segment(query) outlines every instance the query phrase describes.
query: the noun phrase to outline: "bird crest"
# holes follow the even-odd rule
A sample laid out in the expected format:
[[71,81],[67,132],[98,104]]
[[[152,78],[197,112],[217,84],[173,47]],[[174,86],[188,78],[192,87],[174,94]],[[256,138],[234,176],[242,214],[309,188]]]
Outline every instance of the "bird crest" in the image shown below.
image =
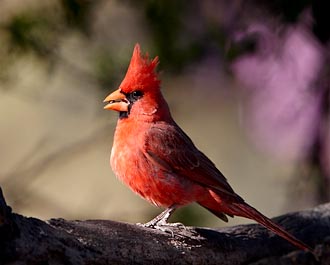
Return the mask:
[[160,85],[160,81],[158,77],[158,73],[156,72],[156,68],[159,62],[158,56],[151,60],[146,52],[145,56],[141,52],[140,45],[136,43],[133,53],[126,75],[120,86],[120,88],[123,92],[128,93],[132,92],[134,90],[138,89],[144,91],[152,89],[159,89]]

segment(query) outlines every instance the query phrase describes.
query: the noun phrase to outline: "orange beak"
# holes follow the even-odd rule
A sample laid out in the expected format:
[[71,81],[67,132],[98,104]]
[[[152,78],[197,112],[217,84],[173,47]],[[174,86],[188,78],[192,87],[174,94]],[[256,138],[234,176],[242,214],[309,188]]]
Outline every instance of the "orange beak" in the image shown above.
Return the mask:
[[103,102],[108,103],[105,107],[104,105],[104,109],[117,111],[120,112],[127,112],[128,110],[129,101],[128,101],[123,93],[122,94],[120,89],[117,89],[117,90],[113,92],[105,98]]

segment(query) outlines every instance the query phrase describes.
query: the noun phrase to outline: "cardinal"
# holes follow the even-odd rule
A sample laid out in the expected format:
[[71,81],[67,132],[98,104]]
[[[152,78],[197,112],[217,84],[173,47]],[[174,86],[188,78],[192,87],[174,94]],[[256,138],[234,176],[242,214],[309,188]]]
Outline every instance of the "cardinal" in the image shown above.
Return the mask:
[[148,201],[157,206],[167,209],[144,226],[158,228],[168,225],[167,221],[173,212],[178,208],[194,202],[198,203],[224,221],[228,221],[228,217],[240,216],[254,220],[288,241],[300,249],[312,251],[309,247],[251,206],[245,202],[243,198],[236,194],[223,175],[209,158],[197,148],[189,137],[177,124],[173,119],[168,106],[160,90],[160,80],[156,71],[159,61],[158,56],[151,60],[147,55],[141,54],[140,45],[136,44],[126,75],[118,89],[106,97],[104,109],[120,112],[115,132],[110,161],[111,166],[116,176],[134,191]]

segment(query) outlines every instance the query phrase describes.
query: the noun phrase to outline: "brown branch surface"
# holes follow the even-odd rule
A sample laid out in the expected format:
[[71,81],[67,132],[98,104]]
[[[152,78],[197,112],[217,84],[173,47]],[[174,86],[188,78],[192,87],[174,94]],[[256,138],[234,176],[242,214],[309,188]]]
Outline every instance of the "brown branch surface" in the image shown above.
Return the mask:
[[0,259],[0,264],[121,264],[252,264],[257,265],[268,264],[330,264],[330,204],[325,204],[310,210],[287,214],[273,219],[303,241],[314,247],[319,260],[317,262],[311,253],[300,251],[282,239],[257,224],[242,225],[226,228],[213,229],[190,227],[185,229],[173,228],[174,236],[168,233],[152,229],[143,228],[136,225],[105,220],[69,221],[61,219],[52,219],[48,221],[44,221],[11,213],[10,209],[5,203],[4,198],[0,195]]

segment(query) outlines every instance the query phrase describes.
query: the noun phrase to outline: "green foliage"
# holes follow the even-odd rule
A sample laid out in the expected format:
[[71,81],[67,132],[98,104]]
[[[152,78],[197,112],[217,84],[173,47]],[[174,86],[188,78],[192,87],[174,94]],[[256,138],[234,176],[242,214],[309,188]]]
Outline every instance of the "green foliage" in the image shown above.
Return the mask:
[[[129,57],[124,61],[117,57],[108,50],[101,50],[97,52],[97,53],[93,61],[94,62],[94,66],[96,77],[100,84],[102,88],[106,89],[108,91],[110,87],[119,82],[123,77],[122,75],[125,71],[129,62]],[[115,89],[114,87],[111,89]]]
[[[229,61],[246,52],[253,51],[255,43],[253,39],[247,40],[243,43],[232,43],[228,45],[223,27],[218,21],[214,21],[199,10],[201,4],[196,0],[187,2],[182,0],[144,0],[138,1],[126,0],[141,14],[148,32],[148,36],[152,41],[152,54],[157,54],[161,59],[161,67],[166,68],[168,72],[178,73],[187,66],[200,59],[205,52],[214,51],[220,56],[225,56]],[[56,63],[60,59],[53,55],[59,46],[64,35],[78,32],[85,36],[92,37],[91,26],[94,20],[94,9],[104,1],[82,0],[60,0],[55,6],[56,13],[48,6],[46,11],[42,7],[35,10],[28,10],[14,15],[4,27],[10,42],[10,52],[17,51],[23,53],[32,52],[46,60]],[[128,61],[121,59],[118,54],[114,54],[101,48],[96,48],[93,52],[91,64],[94,68],[94,75],[103,87],[107,87],[117,80],[120,73],[126,69],[122,66]],[[279,13],[288,21],[295,21],[303,8],[310,3],[310,0],[298,0],[292,1],[278,0],[272,2],[260,1],[260,6],[264,5],[275,13]],[[112,43],[103,43],[97,47],[103,47]],[[108,25],[113,28],[116,25]]]
[[[195,30],[189,30],[187,27],[187,23],[186,19],[190,12],[191,11],[188,4],[181,0],[177,1],[155,0],[146,0],[137,2],[131,1],[134,4],[143,9],[147,25],[150,29],[152,38],[156,49],[155,53],[159,55],[162,61],[162,65],[168,69],[176,72],[201,56],[203,44],[203,38],[196,38]],[[189,5],[193,5],[192,1]]]
[[84,33],[88,34],[90,29],[90,20],[92,8],[93,8],[95,4],[99,2],[100,1],[86,0],[61,0],[61,4],[65,15],[65,19],[68,26],[71,27],[75,28],[79,30]]
[[52,30],[53,31],[51,23],[44,17],[31,14],[20,14],[13,17],[9,24],[5,27],[9,36],[11,49],[14,50],[24,52],[28,52],[32,51],[39,55],[44,56],[49,55],[51,48],[54,44],[51,34]]

